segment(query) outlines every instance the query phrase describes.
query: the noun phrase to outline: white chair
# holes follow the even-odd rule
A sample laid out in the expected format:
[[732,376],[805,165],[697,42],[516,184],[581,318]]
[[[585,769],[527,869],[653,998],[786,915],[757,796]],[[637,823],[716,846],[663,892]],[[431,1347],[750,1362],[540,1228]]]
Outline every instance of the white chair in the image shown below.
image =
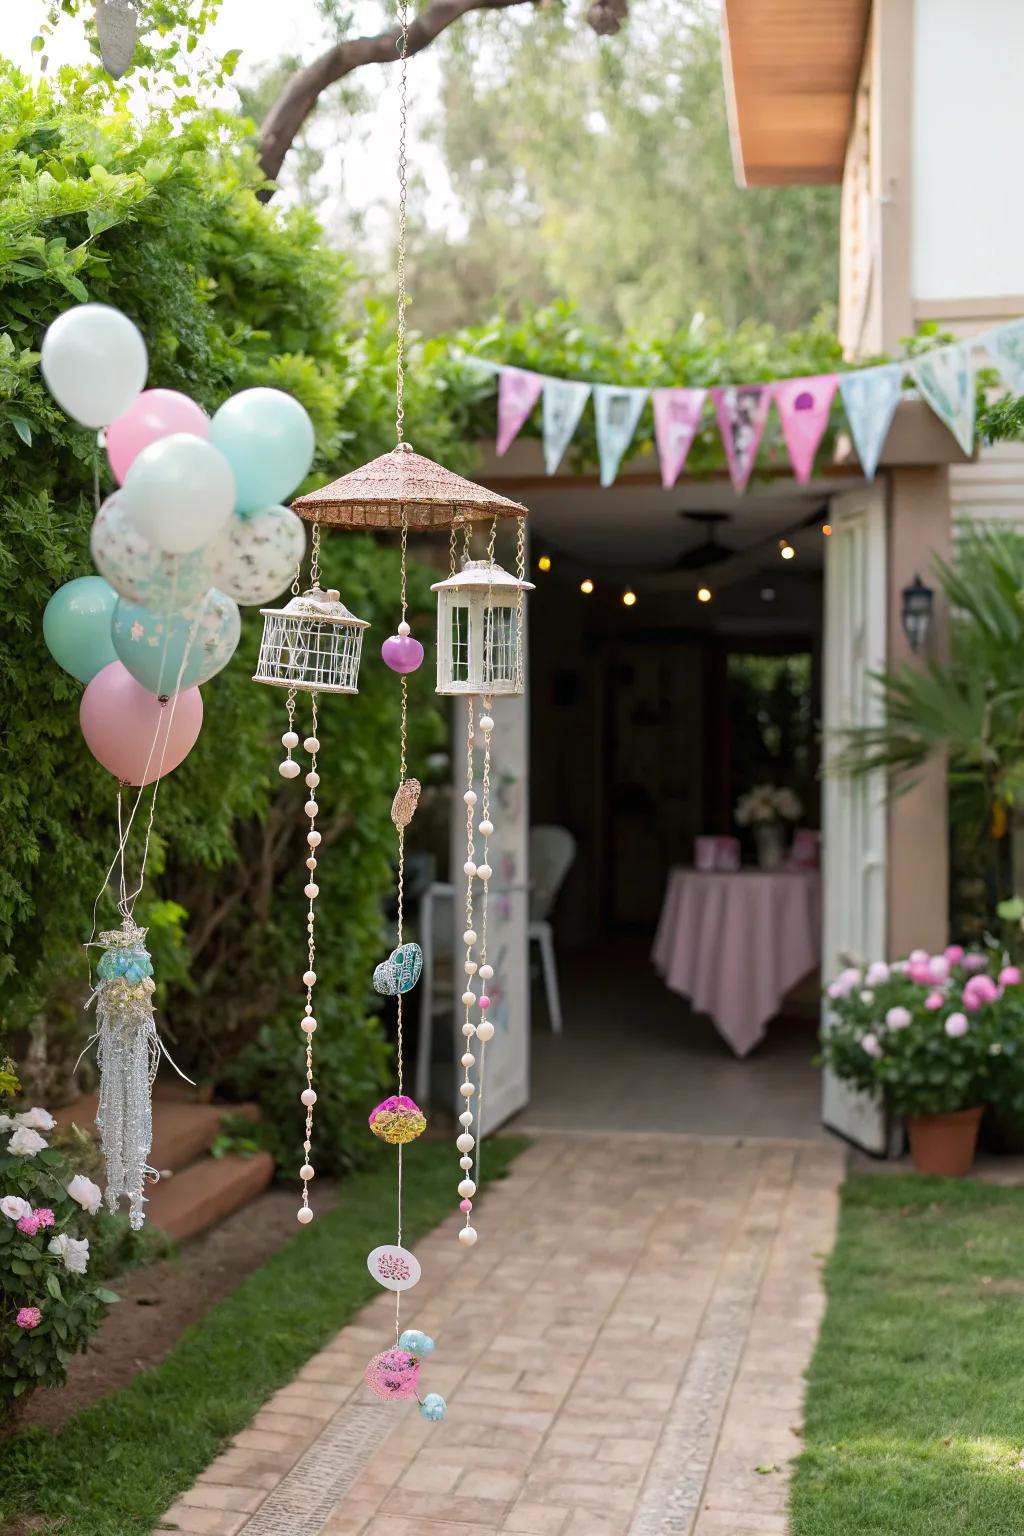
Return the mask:
[[566,828],[552,825],[540,825],[531,827],[529,837],[530,902],[529,943],[538,943],[551,1029],[554,1034],[562,1033],[562,1016],[553,938],[549,915],[575,857],[577,845],[574,837]]

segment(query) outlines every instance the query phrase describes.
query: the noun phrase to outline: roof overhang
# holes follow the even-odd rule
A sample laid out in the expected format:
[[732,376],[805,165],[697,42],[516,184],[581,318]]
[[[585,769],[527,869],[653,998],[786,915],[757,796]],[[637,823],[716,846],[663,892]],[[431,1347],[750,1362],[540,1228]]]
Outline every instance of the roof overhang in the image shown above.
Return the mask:
[[735,175],[741,186],[841,183],[848,139],[851,128],[870,11],[870,0],[722,0],[722,36],[723,70],[729,117]]

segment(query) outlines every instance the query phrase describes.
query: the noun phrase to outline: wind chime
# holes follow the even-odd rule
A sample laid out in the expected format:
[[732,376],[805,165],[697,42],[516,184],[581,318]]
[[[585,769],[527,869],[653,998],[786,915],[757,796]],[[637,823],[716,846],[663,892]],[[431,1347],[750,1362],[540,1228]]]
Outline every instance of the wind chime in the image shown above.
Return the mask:
[[[397,886],[395,946],[374,972],[373,985],[378,992],[396,999],[396,1092],[376,1107],[368,1118],[371,1132],[396,1148],[396,1241],[376,1247],[366,1259],[370,1272],[383,1287],[395,1292],[395,1346],[372,1357],[364,1376],[373,1393],[386,1401],[418,1397],[422,1416],[431,1421],[445,1417],[445,1400],[434,1392],[419,1398],[420,1363],[434,1350],[433,1341],[416,1330],[400,1330],[401,1293],[415,1285],[422,1274],[418,1260],[402,1243],[403,1149],[424,1131],[427,1122],[419,1106],[404,1093],[404,999],[420,978],[424,960],[419,945],[406,940],[404,904],[405,835],[418,805],[421,783],[408,772],[408,678],[423,663],[423,645],[413,637],[408,619],[407,564],[409,532],[447,530],[453,551],[458,530],[468,539],[472,524],[491,522],[491,555],[498,518],[518,519],[520,562],[524,545],[525,508],[465,479],[416,453],[404,438],[405,284],[407,77],[408,39],[407,5],[400,5],[401,39],[397,295],[396,444],[393,450],[293,503],[295,511],[319,528],[320,524],[362,530],[397,530],[400,534],[400,619],[396,631],[382,645],[382,660],[400,679],[398,776],[390,815],[397,834]],[[466,1114],[464,1110],[460,1154],[466,1159]],[[467,1224],[460,1236],[471,1244],[476,1234]],[[521,634],[521,592],[517,622],[513,633]],[[517,690],[522,689],[521,648]],[[311,1137],[307,1120],[307,1164]]]
[[340,599],[339,590],[320,588],[320,524],[313,522],[310,587],[302,592],[297,572],[292,597],[283,609],[262,609],[264,629],[254,680],[286,689],[287,728],[280,739],[287,754],[279,765],[280,776],[291,781],[301,774],[301,765],[292,755],[300,743],[295,727],[297,695],[301,692],[310,696],[310,728],[301,745],[310,758],[304,781],[309,794],[303,809],[308,821],[305,862],[306,932],[307,964],[301,980],[305,990],[305,1008],[299,1025],[305,1037],[305,1085],[299,1097],[305,1111],[303,1162],[299,1170],[303,1198],[296,1219],[304,1225],[312,1221],[314,1212],[309,1202],[309,1183],[315,1175],[312,1163],[313,1110],[318,1097],[313,1084],[313,1038],[318,1025],[312,1008],[316,981],[316,902],[320,892],[317,877],[322,836],[316,824],[320,809],[317,793],[321,780],[318,706],[320,694],[357,694],[363,635],[369,623],[352,615]]

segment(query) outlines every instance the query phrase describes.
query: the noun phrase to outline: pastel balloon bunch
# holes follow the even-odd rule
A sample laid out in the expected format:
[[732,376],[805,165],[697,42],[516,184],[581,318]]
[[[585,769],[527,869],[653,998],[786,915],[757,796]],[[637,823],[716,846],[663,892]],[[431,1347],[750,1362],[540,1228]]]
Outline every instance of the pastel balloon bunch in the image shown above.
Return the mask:
[[79,711],[83,735],[94,757],[119,780],[134,785],[150,784],[181,763],[201,730],[203,710],[199,687],[228,664],[241,636],[239,605],[264,605],[290,584],[306,550],[305,526],[282,501],[306,478],[314,455],[314,431],[306,410],[291,396],[273,388],[250,388],[231,397],[210,418],[200,405],[175,389],[147,388],[148,353],[138,326],[113,307],[90,303],[66,311],[49,327],[43,341],[40,366],[51,395],[72,419],[98,432],[117,488],[98,508],[91,534],[91,553],[99,575],[74,579],[54,593],[43,616],[44,640],[57,663],[87,685]]

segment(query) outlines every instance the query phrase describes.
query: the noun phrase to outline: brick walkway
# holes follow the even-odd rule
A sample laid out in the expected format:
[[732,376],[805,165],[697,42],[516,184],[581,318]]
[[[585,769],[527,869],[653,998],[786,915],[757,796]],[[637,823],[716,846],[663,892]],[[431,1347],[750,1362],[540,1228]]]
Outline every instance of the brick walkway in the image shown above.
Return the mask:
[[413,1405],[376,1403],[360,1380],[368,1357],[391,1342],[393,1297],[383,1292],[255,1416],[251,1425],[166,1515],[164,1527],[211,1536],[601,1536],[781,1536],[786,1531],[787,1461],[798,1449],[803,1376],[821,1316],[820,1259],[831,1245],[844,1153],[837,1145],[626,1135],[551,1136],[539,1138],[477,1205],[478,1246],[467,1252],[458,1245],[451,1220],[417,1246],[425,1277],[403,1300],[403,1324],[419,1326],[438,1341],[422,1385],[448,1397],[449,1417],[440,1425],[423,1423]]

